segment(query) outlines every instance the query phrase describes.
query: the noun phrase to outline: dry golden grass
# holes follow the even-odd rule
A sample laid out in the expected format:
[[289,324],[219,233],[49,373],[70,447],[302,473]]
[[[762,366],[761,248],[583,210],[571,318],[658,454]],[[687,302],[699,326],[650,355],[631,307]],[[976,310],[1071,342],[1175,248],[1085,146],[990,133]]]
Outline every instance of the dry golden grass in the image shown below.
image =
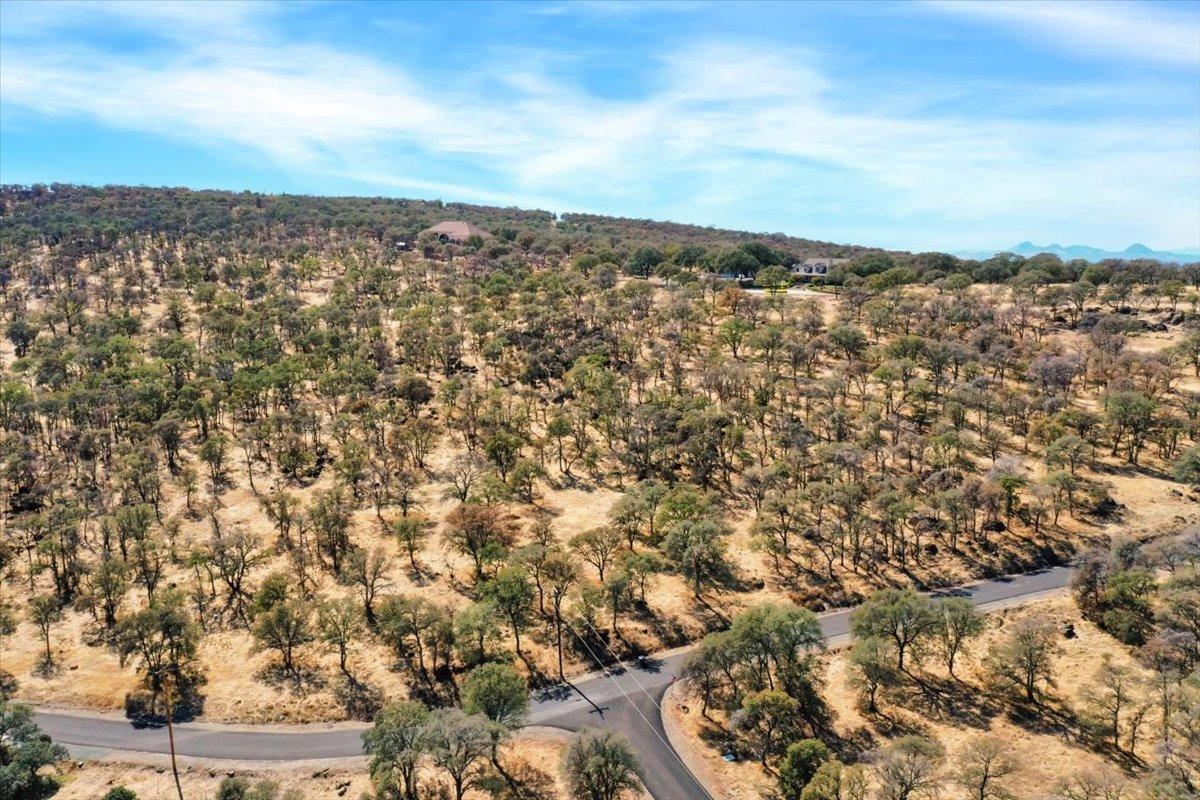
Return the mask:
[[0,656],[0,668],[13,674],[20,682],[19,697],[23,699],[49,705],[105,710],[123,709],[125,694],[136,686],[137,678],[131,664],[122,668],[115,653],[103,647],[92,647],[84,644],[87,616],[68,611],[64,622],[53,630],[51,640],[57,670],[44,677],[39,668],[44,657],[44,644],[39,630],[24,620],[14,636],[5,640]]
[[[823,695],[833,716],[832,728],[841,741],[835,747],[844,760],[859,757],[899,735],[918,734],[940,742],[947,754],[943,784],[947,792],[956,792],[951,775],[958,756],[969,743],[984,735],[1000,738],[1017,769],[1003,784],[1018,798],[1044,797],[1064,778],[1082,771],[1094,772],[1112,763],[1079,738],[1075,721],[1059,727],[1055,721],[1085,709],[1096,672],[1106,659],[1127,666],[1144,679],[1150,674],[1133,660],[1127,649],[1080,616],[1071,598],[1061,595],[1026,606],[1001,610],[989,616],[987,630],[956,670],[962,682],[950,680],[941,666],[930,662],[925,680],[938,691],[927,694],[911,683],[883,698],[878,716],[865,713],[844,650],[826,656],[826,684]],[[988,681],[981,661],[990,643],[1005,635],[1017,621],[1032,618],[1048,621],[1060,630],[1072,623],[1076,638],[1058,637],[1062,651],[1053,664],[1057,681],[1044,714],[1030,714]],[[724,738],[723,715],[713,712],[713,721],[700,718],[697,701],[674,689],[664,701],[664,710],[686,738],[685,754],[702,762],[701,770],[716,777],[726,800],[755,800],[769,795],[776,778],[754,761],[727,763],[709,742]],[[1143,734],[1138,754],[1149,758],[1153,720]]]
[[[371,787],[365,770],[346,767],[317,769],[305,771],[277,771],[263,772],[187,767],[181,768],[181,785],[187,798],[210,798],[214,796],[222,779],[231,774],[257,780],[265,778],[275,781],[285,790],[297,789],[312,800],[323,800],[344,797],[356,800]],[[134,791],[140,800],[177,800],[176,788],[170,768],[137,763],[90,761],[79,765],[72,765],[65,771],[63,787],[55,797],[64,800],[97,800],[114,787],[121,785]]]
[[[185,763],[180,766],[181,785],[188,800],[203,800],[214,796],[220,781],[228,776],[240,776],[252,781],[269,780],[276,782],[282,791],[297,790],[307,800],[333,800],[341,797],[357,800],[371,789],[365,758],[326,763],[308,762],[299,766],[256,766],[247,764]],[[138,761],[108,760],[66,763],[62,767],[63,787],[55,797],[61,800],[96,800],[118,784],[136,792],[140,800],[176,800],[177,794],[169,762],[157,756]],[[568,795],[561,773],[561,761],[569,739],[565,732],[537,727],[522,732],[502,751],[502,763],[515,775],[532,776],[543,792],[539,797],[545,800],[567,800]],[[468,800],[482,800],[488,796],[479,790],[467,793]],[[438,781],[438,772],[430,767],[424,772],[426,780]]]
[[[966,558],[930,557],[906,570],[893,565],[873,565],[869,574],[840,573],[834,585],[823,582],[823,564],[809,561],[779,574],[751,542],[752,511],[733,502],[726,511],[731,529],[728,554],[737,571],[737,585],[709,593],[704,604],[697,605],[686,581],[671,573],[657,578],[648,596],[651,613],[641,619],[628,615],[621,621],[621,637],[631,650],[652,651],[682,644],[724,624],[736,611],[765,600],[785,598],[813,608],[850,602],[880,584],[910,585],[914,579],[941,584],[968,581],[980,572],[1009,562],[1018,570],[1032,552],[1048,546],[1062,557],[1094,540],[1116,534],[1147,535],[1200,518],[1194,497],[1165,477],[1129,469],[1100,450],[1098,470],[1082,470],[1082,476],[1106,484],[1124,511],[1103,524],[1062,515],[1060,528],[1036,538],[1022,525],[992,538],[995,549],[966,547]],[[228,722],[302,722],[346,719],[348,712],[337,696],[336,658],[312,645],[301,658],[325,679],[302,687],[265,679],[274,656],[255,652],[249,632],[236,629],[210,632],[201,647],[200,666],[206,676],[204,720]],[[37,632],[26,622],[4,645],[0,665],[21,680],[20,698],[42,703],[107,710],[122,708],[125,694],[137,687],[137,675],[104,647],[85,645],[94,627],[84,613],[69,609],[54,633],[56,657],[64,666],[48,679],[33,674],[42,650]],[[463,590],[471,581],[468,560],[445,546],[438,525],[418,558],[425,572],[416,577],[370,507],[355,514],[352,539],[362,547],[381,546],[394,557],[386,592],[419,593],[453,608],[469,602]],[[567,481],[549,463],[550,479],[539,483],[537,504],[512,506],[523,525],[548,513],[560,542],[601,524],[620,493],[615,488]],[[218,515],[224,526],[243,526],[269,547],[275,535],[246,476],[240,448],[232,448],[231,487],[220,494]],[[377,689],[384,700],[405,697],[408,689],[386,649],[373,641],[356,646],[349,664],[355,675]],[[456,503],[445,498],[448,485],[440,476],[460,447],[445,438],[429,459],[430,477],[420,491],[422,511],[439,524]],[[165,488],[164,517],[181,520],[180,550],[208,539],[212,531],[208,519],[187,513],[181,491],[169,483]],[[547,675],[556,671],[553,643],[544,631],[522,638],[534,669]],[[832,294],[781,299],[788,307],[816,303],[828,323],[838,314],[838,299]],[[1132,348],[1154,350],[1174,342],[1183,334],[1176,330],[1130,338]],[[327,469],[315,485],[281,485],[306,504],[316,492],[333,484],[332,470]],[[272,570],[293,571],[286,557],[277,554],[251,577],[251,586]],[[330,284],[328,275],[304,290],[303,302],[321,304]],[[192,577],[181,567],[170,568],[164,582],[187,587]],[[348,591],[323,574],[319,593],[328,596]],[[1077,331],[1055,332],[1067,348],[1080,343]],[[1001,305],[1008,303],[1000,289],[975,287]],[[273,480],[258,471],[256,485],[263,494],[274,488]],[[578,672],[592,666],[568,653],[568,668]],[[164,308],[158,303],[146,309],[147,319],[161,318]],[[127,609],[143,603],[140,592],[131,589]],[[0,362],[11,363],[12,353],[0,342]],[[1040,469],[1036,455],[1025,459],[1035,476]],[[195,504],[198,509],[211,500],[203,489]],[[24,588],[11,584],[0,589],[10,594]],[[48,576],[42,576],[39,591],[48,590]],[[594,580],[595,571],[584,565],[584,576]]]
[[[324,677],[324,685],[311,684],[298,689],[287,682],[265,680],[274,655],[254,652],[249,632],[235,628],[205,635],[199,662],[206,676],[204,720],[219,722],[308,722],[347,719],[347,710],[336,697],[339,683],[334,655],[314,646],[306,648],[303,659]],[[729,554],[739,573],[740,586],[708,597],[708,607],[696,605],[686,580],[671,574],[658,577],[647,598],[654,614],[644,620],[625,615],[620,634],[630,647],[646,651],[675,646],[717,627],[743,607],[782,596],[811,607],[831,589],[808,574],[777,575],[766,557],[751,546],[752,511],[731,506]],[[62,668],[47,678],[35,674],[43,650],[39,633],[25,621],[0,651],[0,667],[16,675],[21,684],[18,697],[39,703],[104,710],[122,709],[125,694],[137,687],[137,677],[131,665],[122,666],[109,648],[84,644],[93,625],[85,613],[69,610],[53,635],[55,656]],[[1073,520],[1065,512],[1054,538],[1059,549],[1082,546],[1090,541],[1113,535],[1147,536],[1200,519],[1195,497],[1172,480],[1126,469],[1119,461],[1102,458],[1104,472],[1084,471],[1087,477],[1103,481],[1124,508],[1120,516],[1099,525]],[[469,600],[451,588],[451,575],[460,587],[469,581],[470,569],[466,558],[447,549],[437,529],[418,558],[427,573],[416,581],[394,540],[384,534],[372,509],[356,513],[353,536],[359,545],[384,547],[394,558],[387,591],[422,593],[444,604],[460,606]],[[543,483],[536,507],[514,507],[524,521],[552,513],[555,533],[561,541],[602,523],[620,493],[606,488],[559,488]],[[356,676],[378,689],[386,700],[407,696],[404,679],[390,668],[393,661],[387,649],[371,640],[355,647],[349,664]],[[274,534],[240,470],[235,475],[236,486],[222,494],[220,516],[226,524],[244,525],[269,543]],[[907,586],[913,574],[886,567],[868,575],[841,574],[839,596],[854,598],[882,582]],[[185,517],[182,497],[171,490],[163,514],[183,518],[180,546],[209,537],[209,521]],[[944,582],[962,582],[973,577],[967,562],[930,559],[913,572]],[[554,672],[553,641],[544,634],[524,637],[530,661],[545,675]],[[423,511],[438,521],[455,505],[444,497],[446,483],[433,482],[422,488]],[[1013,554],[1031,550],[1031,532],[1020,528],[995,537]],[[255,574],[260,577],[273,569],[290,570],[286,557],[277,556]],[[451,457],[452,448],[442,447],[431,460],[435,471]],[[348,591],[325,576],[321,591],[328,596]],[[312,486],[288,489],[306,500],[329,479]],[[186,586],[190,578],[183,569],[174,569],[166,580]],[[591,665],[569,657],[572,670],[585,670]],[[595,579],[594,569],[584,565],[584,576]],[[995,555],[980,551],[980,561]],[[129,605],[139,603],[131,590]]]

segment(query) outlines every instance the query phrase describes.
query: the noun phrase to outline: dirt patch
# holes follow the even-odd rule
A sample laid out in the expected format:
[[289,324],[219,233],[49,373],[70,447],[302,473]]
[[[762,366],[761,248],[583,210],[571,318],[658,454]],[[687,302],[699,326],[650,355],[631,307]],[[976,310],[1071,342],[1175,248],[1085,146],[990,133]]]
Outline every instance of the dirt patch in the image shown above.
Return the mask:
[[[276,782],[283,791],[296,790],[307,800],[359,799],[372,790],[366,767],[366,758],[340,761],[331,765],[317,762],[269,765],[228,762],[183,763],[180,767],[180,781],[186,798],[212,798],[223,778],[238,775],[252,781],[267,780]],[[147,756],[134,759],[118,758],[72,762],[62,765],[63,787],[55,797],[64,800],[96,800],[116,785],[123,785],[136,792],[140,800],[178,800],[174,780],[166,756]],[[529,776],[541,774],[540,785],[547,800],[568,800],[569,796],[560,773],[562,757],[570,739],[570,734],[556,729],[533,727],[519,732],[503,751],[503,764],[515,774]],[[471,800],[483,800],[489,795],[473,790],[466,796]],[[425,778],[436,780],[437,772],[431,768],[426,772]]]

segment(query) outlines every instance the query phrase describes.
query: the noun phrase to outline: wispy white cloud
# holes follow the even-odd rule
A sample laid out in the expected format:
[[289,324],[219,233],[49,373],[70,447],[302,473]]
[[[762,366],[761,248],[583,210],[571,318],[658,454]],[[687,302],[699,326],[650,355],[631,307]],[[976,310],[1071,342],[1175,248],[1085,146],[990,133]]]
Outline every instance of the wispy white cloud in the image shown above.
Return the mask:
[[[888,243],[949,248],[992,244],[999,229],[1027,238],[1058,238],[1065,229],[1115,247],[1113,236],[1172,242],[1200,241],[1199,134],[1195,125],[1163,126],[1156,120],[1061,122],[929,113],[919,91],[879,108],[849,104],[814,52],[723,40],[664,51],[643,94],[623,99],[601,96],[554,70],[555,59],[491,62],[460,76],[440,74],[436,85],[399,65],[325,45],[301,43],[274,36],[264,8],[228,10],[243,15],[231,33],[214,24],[199,34],[180,35],[190,13],[158,8],[138,18],[138,4],[102,11],[137,16],[137,25],[172,37],[170,47],[134,54],[87,48],[58,38],[14,37],[0,51],[0,96],[6,105],[214,146],[233,144],[295,171],[344,177],[381,186],[475,201],[728,222],[875,243],[883,220],[892,228]],[[836,230],[805,230],[808,219],[840,219]]]
[[57,115],[84,114],[112,126],[211,142],[230,141],[270,153],[286,161],[312,164],[326,154],[434,126],[444,110],[430,105],[402,75],[384,71],[367,60],[318,48],[296,47],[283,52],[246,48],[226,49],[207,45],[160,68],[86,49],[50,54],[33,52],[16,46],[5,49],[0,72],[0,90],[7,101]]
[[1095,58],[1110,58],[1117,56],[1164,63],[1190,65],[1200,64],[1200,24],[1196,16],[1142,3],[1121,2],[1117,0],[1076,0],[1072,2],[1043,0],[927,0],[927,6],[967,17],[1004,25],[1020,35],[1037,37],[1053,46]]
[[258,23],[274,15],[281,7],[273,0],[210,0],[206,2],[186,2],[175,0],[58,0],[54,3],[31,0],[6,0],[4,6],[5,36],[22,37],[42,35],[48,32],[85,26],[114,25],[152,32],[165,38],[186,39],[201,35],[216,35],[226,39],[254,34]]
[[525,11],[530,14],[548,16],[559,16],[571,13],[605,17],[615,17],[639,15],[656,12],[686,12],[693,11],[701,7],[702,3],[697,0],[573,0],[565,3],[533,2],[524,6]]

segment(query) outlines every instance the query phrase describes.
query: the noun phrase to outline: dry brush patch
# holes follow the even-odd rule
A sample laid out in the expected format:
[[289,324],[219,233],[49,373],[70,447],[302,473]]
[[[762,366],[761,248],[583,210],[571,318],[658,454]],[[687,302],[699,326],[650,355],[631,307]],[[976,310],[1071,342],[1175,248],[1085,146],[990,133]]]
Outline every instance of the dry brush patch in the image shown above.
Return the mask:
[[[999,783],[1016,797],[1048,797],[1071,775],[1113,773],[1131,781],[1143,775],[1156,758],[1153,714],[1149,715],[1135,749],[1116,750],[1088,725],[1089,715],[1094,715],[1101,671],[1111,666],[1126,673],[1137,685],[1130,707],[1153,700],[1153,674],[1131,651],[1082,616],[1071,597],[1062,596],[989,614],[984,632],[957,665],[955,678],[932,656],[902,682],[881,691],[876,712],[868,712],[861,677],[852,667],[849,650],[838,650],[825,657],[823,695],[832,716],[826,738],[835,755],[847,763],[869,761],[872,753],[905,736],[917,736],[936,742],[945,753],[944,765],[935,778],[941,792],[961,791],[957,774],[968,751],[984,742],[995,745],[1007,766]],[[663,708],[685,740],[688,754],[702,762],[704,771],[716,775],[729,798],[759,798],[776,792],[778,765],[765,769],[751,757],[726,762],[723,752],[740,750],[729,730],[729,714],[718,709],[702,717],[699,702],[685,686],[669,692]],[[1055,630],[1054,685],[1041,703],[1028,705],[1009,687],[999,684],[987,664],[986,653],[1020,626],[1035,621]]]

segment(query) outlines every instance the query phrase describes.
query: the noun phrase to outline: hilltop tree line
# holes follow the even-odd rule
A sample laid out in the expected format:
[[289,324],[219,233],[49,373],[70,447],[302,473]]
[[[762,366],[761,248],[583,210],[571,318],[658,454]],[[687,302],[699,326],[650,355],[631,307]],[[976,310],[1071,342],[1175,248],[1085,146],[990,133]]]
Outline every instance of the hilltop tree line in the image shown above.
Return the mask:
[[264,253],[274,250],[302,258],[331,237],[340,241],[367,240],[391,248],[417,244],[420,231],[448,218],[468,221],[495,235],[495,241],[475,240],[463,251],[496,260],[513,255],[512,262],[533,257],[556,263],[595,259],[597,264],[612,264],[631,274],[689,278],[706,270],[753,278],[760,270],[788,265],[806,257],[834,258],[837,266],[823,281],[836,284],[888,273],[884,281],[932,283],[957,274],[982,283],[1000,283],[1026,272],[1022,280],[1065,282],[1086,278],[1093,283],[1107,283],[1110,278],[1144,285],[1148,279],[1200,286],[1200,264],[1185,265],[1181,271],[1150,260],[1109,260],[1093,266],[1081,260],[1065,262],[1048,253],[1027,259],[1005,253],[981,262],[936,252],[914,254],[772,234],[760,234],[683,224],[572,213],[558,215],[543,211],[376,197],[321,197],[163,188],[40,184],[0,186],[0,244],[23,247],[39,241],[79,256],[102,252],[126,237],[163,237],[168,241],[251,242]]

